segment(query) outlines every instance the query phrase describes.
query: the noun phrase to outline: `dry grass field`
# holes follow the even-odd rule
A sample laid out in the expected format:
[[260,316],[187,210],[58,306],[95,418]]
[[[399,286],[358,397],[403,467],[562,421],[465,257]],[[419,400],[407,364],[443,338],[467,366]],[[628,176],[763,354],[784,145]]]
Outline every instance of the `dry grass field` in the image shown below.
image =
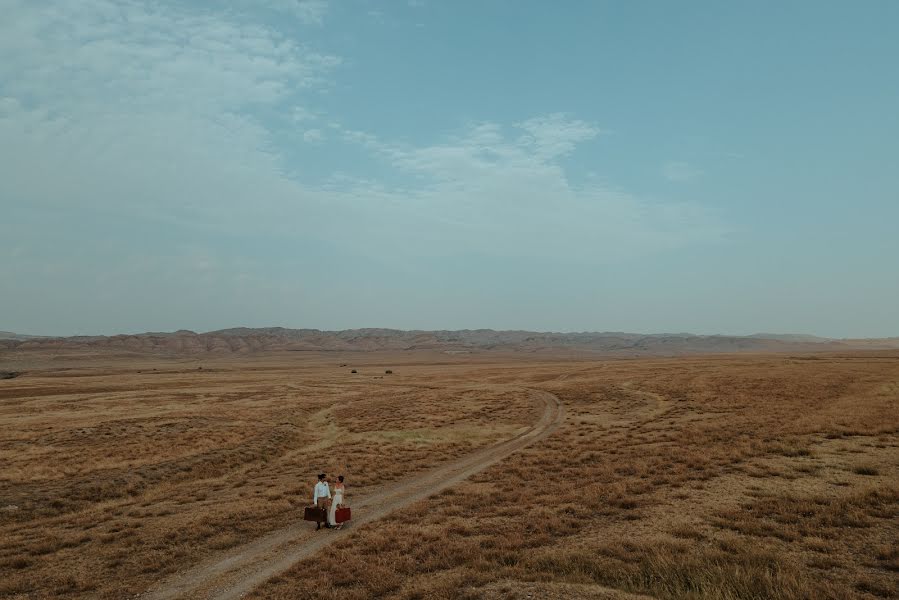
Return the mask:
[[551,435],[460,483],[383,519],[350,528],[337,541],[252,591],[251,598],[487,598],[897,598],[899,562],[899,352],[884,351],[794,356],[774,355],[615,360],[518,356],[360,353],[341,357],[295,353],[200,361],[83,359],[12,365],[24,374],[0,384],[0,598],[131,598],[179,572],[296,521],[310,497],[316,471],[347,474],[350,501],[416,473],[424,473],[525,431],[540,415],[528,389],[551,393],[565,405],[564,421]]

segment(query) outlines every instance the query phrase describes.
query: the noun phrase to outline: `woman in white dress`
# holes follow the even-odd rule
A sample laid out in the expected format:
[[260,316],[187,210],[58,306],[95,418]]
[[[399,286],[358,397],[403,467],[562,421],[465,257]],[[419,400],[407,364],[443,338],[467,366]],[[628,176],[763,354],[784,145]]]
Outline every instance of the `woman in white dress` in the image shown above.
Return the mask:
[[333,527],[341,528],[343,523],[337,524],[335,520],[336,509],[342,505],[344,501],[344,495],[345,489],[344,480],[344,476],[340,475],[338,478],[338,483],[335,484],[331,505],[329,510],[328,519],[329,524]]

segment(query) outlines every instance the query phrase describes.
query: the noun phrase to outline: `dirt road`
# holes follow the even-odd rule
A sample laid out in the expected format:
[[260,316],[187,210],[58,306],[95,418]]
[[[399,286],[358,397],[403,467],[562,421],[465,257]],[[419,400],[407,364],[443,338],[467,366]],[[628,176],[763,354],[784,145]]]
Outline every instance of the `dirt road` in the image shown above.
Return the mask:
[[564,412],[558,398],[547,392],[528,389],[528,393],[544,407],[541,417],[532,427],[511,439],[473,453],[463,458],[420,475],[396,483],[363,497],[353,497],[353,526],[343,530],[315,532],[310,523],[300,521],[196,566],[165,581],[141,596],[142,600],[167,600],[179,598],[203,598],[225,600],[240,598],[268,579],[286,570],[299,561],[351,534],[354,527],[382,518],[392,512],[437,493],[458,483],[523,448],[549,435],[561,423]]

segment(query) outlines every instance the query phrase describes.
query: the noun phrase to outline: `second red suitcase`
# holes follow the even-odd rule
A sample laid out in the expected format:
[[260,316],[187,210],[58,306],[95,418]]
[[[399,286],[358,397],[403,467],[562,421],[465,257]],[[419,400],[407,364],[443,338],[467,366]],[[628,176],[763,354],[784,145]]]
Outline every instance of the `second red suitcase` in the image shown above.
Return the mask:
[[339,524],[351,520],[351,511],[349,507],[342,507],[335,510],[335,522]]

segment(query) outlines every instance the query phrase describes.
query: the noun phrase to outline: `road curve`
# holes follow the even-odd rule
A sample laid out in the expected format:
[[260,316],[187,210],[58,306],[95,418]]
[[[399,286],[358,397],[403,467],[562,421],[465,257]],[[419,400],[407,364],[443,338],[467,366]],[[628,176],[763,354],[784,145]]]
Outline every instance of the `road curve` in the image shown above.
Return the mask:
[[[239,599],[272,577],[288,569],[297,562],[352,533],[353,528],[316,533],[307,522],[300,521],[290,526],[274,531],[252,542],[225,552],[161,583],[141,596],[141,600],[172,600],[178,598],[203,598],[219,600]],[[529,429],[510,439],[490,447],[482,449],[438,468],[392,484],[366,495],[353,497],[354,527],[382,518],[392,512],[453,486],[521,449],[550,435],[562,421],[565,410],[557,397],[545,391],[527,389],[533,399],[545,407],[541,416]]]

